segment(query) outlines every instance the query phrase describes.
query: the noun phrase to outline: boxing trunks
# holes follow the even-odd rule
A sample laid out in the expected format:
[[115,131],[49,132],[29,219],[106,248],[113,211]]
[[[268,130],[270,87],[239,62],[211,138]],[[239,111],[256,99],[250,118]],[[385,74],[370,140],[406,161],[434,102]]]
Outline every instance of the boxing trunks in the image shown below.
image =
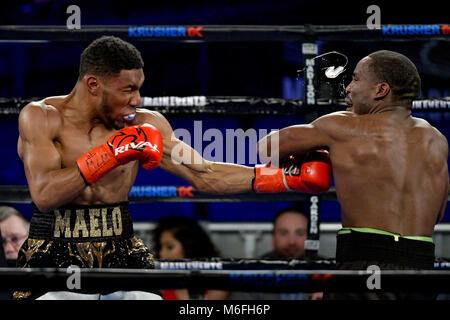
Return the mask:
[[[343,228],[338,233],[337,237],[336,260],[336,270],[365,270],[372,265],[378,266],[382,270],[433,270],[435,257],[434,252],[435,246],[431,237],[413,236],[404,236],[380,230],[369,228]],[[434,299],[437,294],[425,292],[401,292],[401,288],[396,292],[386,292],[382,291],[382,280],[381,283],[381,289],[355,293],[341,292],[325,292],[323,300],[371,300],[424,299]]]
[[[47,213],[41,213],[34,204],[34,213],[30,223],[29,236],[20,249],[17,261],[17,266],[23,268],[66,268],[73,265],[83,268],[140,268],[155,269],[155,262],[153,256],[142,240],[135,237],[131,218],[128,208],[128,202],[122,202],[108,205],[77,205],[65,206]],[[34,299],[46,292],[14,291],[14,299]]]

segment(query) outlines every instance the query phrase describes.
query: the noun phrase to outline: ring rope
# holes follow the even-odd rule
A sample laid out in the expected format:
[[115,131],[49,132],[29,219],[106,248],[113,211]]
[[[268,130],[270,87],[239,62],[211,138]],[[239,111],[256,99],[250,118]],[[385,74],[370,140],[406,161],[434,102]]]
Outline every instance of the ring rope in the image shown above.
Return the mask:
[[[310,194],[295,192],[288,192],[273,194],[242,193],[240,194],[220,196],[199,192],[191,186],[157,185],[134,185],[131,190],[129,196],[130,203],[145,203],[158,202],[169,203],[192,202],[201,203],[224,202],[252,202],[297,201],[304,201],[310,197]],[[7,203],[31,203],[32,201],[28,186],[20,185],[0,185],[0,202]],[[328,191],[319,195],[321,201],[337,201],[337,197],[335,187],[331,187]],[[448,196],[448,201],[450,201],[450,192]]]
[[[156,260],[155,265],[156,269],[165,270],[190,270],[194,269],[203,270],[277,270],[283,269],[286,270],[331,270],[336,264],[336,259],[247,259],[230,258],[226,259],[222,258],[210,258],[208,259],[199,259],[195,260],[189,259],[161,260]],[[450,270],[450,259],[442,258],[435,259],[434,268],[436,270]]]
[[[318,110],[328,112],[343,110],[347,107],[343,99],[317,99],[317,104],[312,106],[304,103],[304,100],[299,99],[268,98],[245,96],[188,96],[184,97],[172,96],[150,97],[145,96],[141,98],[141,108],[146,108],[166,114],[207,114],[230,115],[293,115],[305,113]],[[413,111],[450,111],[450,97],[443,98],[423,98],[413,101],[412,108]],[[12,115],[19,114],[23,107],[33,101],[39,101],[45,98],[41,97],[33,98],[0,98],[0,115]]]
[[64,25],[52,25],[48,26],[32,25],[12,25],[0,26],[0,40],[21,41],[90,41],[105,35],[118,36],[133,41],[168,41],[177,42],[181,41],[198,42],[240,42],[271,41],[269,42],[310,40],[315,38],[326,41],[381,41],[450,40],[450,26],[442,24],[435,24],[431,25],[406,25],[396,26],[384,25],[379,29],[370,29],[365,25],[309,25],[291,26],[239,25],[171,25],[167,26],[161,25],[120,26],[108,25],[99,26],[91,25],[84,25],[78,30],[70,30]]
[[[196,290],[211,289],[269,292],[314,292],[327,290],[340,292],[363,291],[368,291],[367,280],[373,274],[367,270],[221,270],[176,270],[108,269],[86,269],[82,268],[77,270],[80,280],[80,292],[88,293],[124,290],[142,290],[187,288]],[[74,272],[74,268],[2,268],[0,272],[0,290],[23,290],[44,289],[50,291],[59,290],[68,291],[67,283],[68,279]],[[412,292],[416,291],[425,292],[450,292],[450,270],[427,271],[409,270],[382,270],[377,273],[380,277],[381,287],[384,291],[397,291]]]

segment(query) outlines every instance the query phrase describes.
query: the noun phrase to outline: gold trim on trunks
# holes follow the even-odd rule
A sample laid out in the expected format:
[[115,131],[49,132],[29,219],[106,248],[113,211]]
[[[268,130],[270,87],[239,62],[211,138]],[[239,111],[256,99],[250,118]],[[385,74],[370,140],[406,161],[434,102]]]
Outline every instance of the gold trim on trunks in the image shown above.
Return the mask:
[[[74,257],[80,261],[83,265],[85,267],[93,268],[95,263],[95,257],[97,261],[98,268],[102,268],[104,258],[110,254],[115,253],[115,244],[113,240],[111,243],[112,248],[104,252],[103,252],[108,242],[94,242],[72,243],[68,243],[69,255]],[[72,245],[75,245],[76,250],[75,254]]]
[[21,299],[26,299],[33,293],[30,291],[14,291],[13,294],[13,298],[18,300]]
[[[134,253],[145,252],[149,251],[145,244],[142,240],[134,236],[135,237],[133,237],[129,239],[131,242],[131,248],[128,248],[128,255],[130,255]],[[147,257],[147,260],[151,261],[154,263],[156,263],[154,258],[152,254],[150,252]]]
[[34,239],[29,239],[31,238],[27,239],[27,251],[22,248],[19,250],[25,254],[26,259],[27,263],[35,253],[45,253],[49,250],[50,246],[54,243],[50,240],[46,247],[44,249],[40,249],[40,248],[44,243],[47,240],[38,239],[40,240]]

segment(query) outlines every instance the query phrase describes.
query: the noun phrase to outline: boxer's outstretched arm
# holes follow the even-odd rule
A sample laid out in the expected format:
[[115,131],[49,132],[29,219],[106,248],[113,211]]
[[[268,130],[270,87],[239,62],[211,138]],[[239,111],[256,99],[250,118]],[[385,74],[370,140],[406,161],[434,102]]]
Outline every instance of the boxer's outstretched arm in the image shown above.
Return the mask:
[[[258,153],[261,159],[269,157],[273,159],[277,158],[282,159],[293,154],[300,154],[315,148],[324,147],[331,147],[334,138],[330,131],[334,129],[337,131],[341,130],[338,123],[342,121],[343,115],[341,114],[335,113],[333,114],[325,115],[308,124],[290,126],[277,131],[272,132],[258,141]],[[275,142],[277,138],[279,142]]]
[[196,189],[201,192],[217,194],[230,194],[247,192],[251,191],[252,180],[254,177],[254,168],[233,164],[208,161],[202,158],[200,154],[188,145],[175,137],[173,130],[167,119],[157,112],[147,113],[143,120],[153,125],[160,130],[163,138],[163,157],[160,166],[161,168],[186,180]]
[[53,140],[60,124],[58,119],[49,115],[49,110],[43,110],[39,105],[28,105],[21,112],[19,118],[19,130],[18,153],[23,162],[31,196],[34,202],[42,212],[46,212],[67,203],[79,195],[86,185],[79,172],[76,166],[69,168],[62,168],[60,155],[55,146]]
[[251,187],[254,176],[254,169],[249,167],[235,164],[206,161],[192,147],[177,139],[175,139],[169,143],[164,143],[164,155],[161,164],[161,168],[186,180],[201,192],[217,194],[232,194],[252,191]]

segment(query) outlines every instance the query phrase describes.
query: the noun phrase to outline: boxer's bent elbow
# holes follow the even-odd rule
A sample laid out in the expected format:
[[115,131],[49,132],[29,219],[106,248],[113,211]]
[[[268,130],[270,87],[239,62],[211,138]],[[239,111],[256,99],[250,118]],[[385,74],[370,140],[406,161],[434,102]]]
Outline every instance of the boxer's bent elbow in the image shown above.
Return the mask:
[[33,202],[39,210],[39,211],[44,213],[49,212],[56,208],[58,205],[55,200],[56,200],[54,195],[52,195],[48,192],[42,191],[38,192],[30,190],[31,196]]
[[49,198],[51,197],[36,197],[38,198],[33,198],[33,201],[39,210],[39,211],[44,213],[52,211],[56,207]]

